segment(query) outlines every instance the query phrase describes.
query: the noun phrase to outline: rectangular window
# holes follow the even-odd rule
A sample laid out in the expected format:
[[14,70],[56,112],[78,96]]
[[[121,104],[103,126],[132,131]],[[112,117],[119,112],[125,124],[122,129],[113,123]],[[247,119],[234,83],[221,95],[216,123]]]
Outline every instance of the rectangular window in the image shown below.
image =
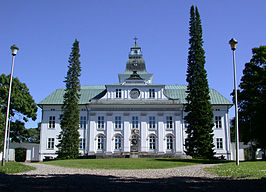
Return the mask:
[[168,129],[172,129],[173,127],[173,117],[171,116],[166,116],[166,128]]
[[173,148],[173,137],[169,135],[168,137],[167,135],[167,150],[172,150]]
[[156,125],[155,118],[154,116],[150,116],[149,119],[149,129],[155,129]]
[[101,136],[98,136],[97,141],[97,149],[99,150],[103,150],[104,146],[104,139],[103,135],[99,135]]
[[80,138],[79,149],[85,149],[85,138]]
[[121,136],[119,135],[118,134],[115,138],[115,148],[116,150],[121,149],[121,145],[122,147],[121,142]]
[[121,89],[116,89],[116,98],[121,98],[122,97],[122,93]]
[[150,136],[149,139],[149,149],[151,150],[155,150],[156,148],[156,140],[155,136]]
[[216,148],[219,149],[223,149],[223,139],[221,138],[216,138]]
[[132,128],[134,129],[138,129],[138,117],[137,116],[133,116],[132,119]]
[[104,129],[104,116],[98,116],[98,129]]
[[115,129],[121,129],[121,117],[120,116],[116,116],[115,119]]
[[54,138],[48,138],[47,147],[47,149],[54,149]]
[[55,128],[55,116],[49,116],[49,128]]
[[149,89],[149,98],[155,98],[155,89]]
[[218,128],[222,128],[221,120],[221,116],[215,116],[215,127]]
[[85,130],[86,126],[86,116],[80,116],[80,126],[81,130],[83,127]]

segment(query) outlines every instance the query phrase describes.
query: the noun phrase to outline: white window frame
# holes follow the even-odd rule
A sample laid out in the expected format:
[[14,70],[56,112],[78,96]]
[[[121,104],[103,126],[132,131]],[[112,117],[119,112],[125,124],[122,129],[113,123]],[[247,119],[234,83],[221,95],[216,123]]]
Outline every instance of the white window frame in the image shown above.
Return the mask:
[[80,116],[80,128],[83,129],[83,128],[86,129],[86,123],[87,125],[86,116]]
[[155,89],[149,89],[149,98],[155,98]]
[[216,149],[221,150],[223,149],[223,138],[216,138]]
[[80,138],[79,141],[80,141],[79,145],[79,149],[85,149],[85,138]]
[[148,123],[149,127],[150,130],[155,130],[156,128],[156,120],[155,116],[149,116],[149,125]]
[[149,138],[149,150],[156,150],[156,136],[154,135],[150,135]]
[[122,98],[122,89],[116,89],[116,94],[115,95],[116,97],[114,98]]
[[220,129],[222,128],[222,117],[220,116],[215,116],[215,128]]
[[118,130],[121,130],[122,128],[122,120],[121,116],[115,116],[115,123],[114,128]]
[[97,138],[97,150],[104,150],[104,144],[105,140],[103,135],[99,135]]
[[139,129],[139,120],[138,116],[132,116],[132,129]]
[[104,116],[98,116],[97,120],[98,118],[97,123],[97,129],[102,130],[105,128]]
[[49,120],[48,127],[50,129],[54,129],[55,127],[55,116],[49,116]]
[[167,137],[166,135],[166,142],[167,150],[173,150],[174,146],[172,145],[174,144],[173,137],[172,135],[168,135]]
[[47,138],[47,149],[49,150],[53,150],[55,146],[55,138]]
[[172,130],[174,127],[173,116],[166,116],[166,129]]
[[121,135],[116,135],[115,138],[115,150],[121,150],[122,146],[122,139]]

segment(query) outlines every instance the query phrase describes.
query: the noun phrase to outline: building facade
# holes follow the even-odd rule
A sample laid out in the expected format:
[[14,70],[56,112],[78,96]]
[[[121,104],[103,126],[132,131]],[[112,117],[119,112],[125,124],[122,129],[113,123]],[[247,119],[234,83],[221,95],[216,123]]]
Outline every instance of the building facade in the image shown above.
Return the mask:
[[[174,155],[185,155],[185,151],[184,144],[186,136],[186,127],[184,107],[186,95],[186,86],[180,85],[161,85],[152,83],[153,74],[147,73],[141,50],[141,48],[136,44],[131,48],[125,72],[118,75],[120,83],[116,84],[95,86],[81,86],[81,97],[79,101],[80,111],[80,153],[83,155],[101,155],[105,156],[112,155]],[[57,138],[60,132],[60,116],[62,113],[61,108],[63,101],[64,89],[58,89],[51,94],[38,104],[42,109],[42,116],[40,146],[40,159],[55,158],[57,149],[58,140]],[[228,114],[229,108],[233,105],[228,100],[213,89],[210,89],[211,103],[213,108],[214,118],[214,140],[216,156],[221,156],[231,160],[229,119]]]

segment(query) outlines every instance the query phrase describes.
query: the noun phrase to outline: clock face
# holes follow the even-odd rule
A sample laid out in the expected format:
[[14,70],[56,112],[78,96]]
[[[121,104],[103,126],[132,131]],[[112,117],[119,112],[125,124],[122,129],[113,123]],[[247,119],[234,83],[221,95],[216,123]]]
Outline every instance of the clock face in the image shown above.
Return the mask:
[[130,92],[130,97],[134,99],[138,98],[140,95],[140,91],[137,89],[132,89]]

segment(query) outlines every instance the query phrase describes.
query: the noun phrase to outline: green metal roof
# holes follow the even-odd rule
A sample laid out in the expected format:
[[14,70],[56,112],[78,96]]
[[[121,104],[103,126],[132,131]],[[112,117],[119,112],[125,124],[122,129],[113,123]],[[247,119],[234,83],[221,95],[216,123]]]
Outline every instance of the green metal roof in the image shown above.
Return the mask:
[[[98,85],[91,85],[87,86],[81,86],[81,98],[80,96],[79,104],[89,104],[91,99],[99,99],[105,95],[106,91],[106,86],[102,85],[96,86]],[[186,98],[187,93],[186,92],[186,86],[184,85],[165,85],[165,95],[170,99],[179,99],[182,105],[186,103],[185,97]],[[64,89],[57,89],[38,104],[39,106],[44,105],[59,105],[63,104],[63,96],[65,92]],[[223,96],[213,89],[210,89],[211,104],[216,105],[231,105],[233,104],[229,101]]]
[[[94,99],[100,98],[105,94],[106,88],[104,85],[96,86],[92,85],[94,86],[81,86],[81,92],[80,90],[81,96],[79,102],[79,104],[87,104],[91,101],[89,100],[96,98]],[[63,104],[63,98],[65,91],[65,89],[58,89],[52,93],[39,103],[38,105],[50,105]]]
[[[165,88],[165,95],[171,99],[180,99],[181,103],[185,104],[186,103],[186,99],[185,99],[187,95],[186,90],[187,86],[183,85],[166,85]],[[216,105],[232,105],[232,103],[219,93],[215,90],[214,89],[210,89],[210,92],[211,104]]]

